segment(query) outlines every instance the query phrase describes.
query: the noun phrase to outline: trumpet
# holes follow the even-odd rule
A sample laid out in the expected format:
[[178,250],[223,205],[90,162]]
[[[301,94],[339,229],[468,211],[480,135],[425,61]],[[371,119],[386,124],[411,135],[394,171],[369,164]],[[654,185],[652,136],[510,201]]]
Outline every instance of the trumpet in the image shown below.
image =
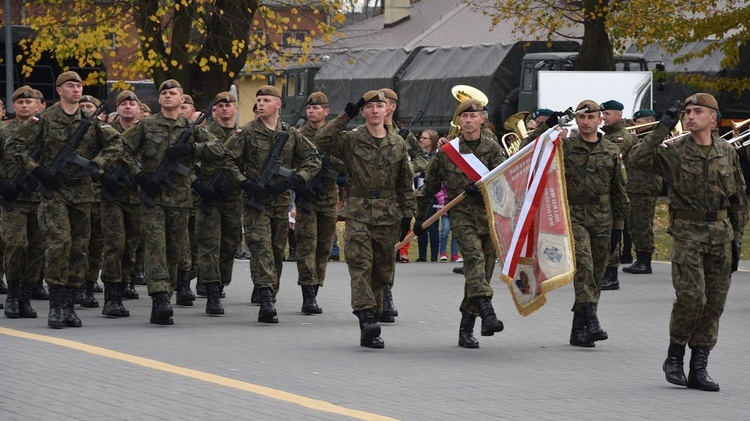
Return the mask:
[[530,113],[528,112],[519,112],[509,117],[504,123],[504,128],[511,132],[504,134],[501,138],[501,144],[505,150],[508,156],[510,156],[519,150],[520,145],[522,141],[528,134],[526,129],[525,122]]
[[683,132],[678,132],[680,133],[673,132],[672,136],[662,141],[662,144],[667,144],[681,139],[691,134],[691,132],[690,131],[687,131]]
[[487,96],[483,92],[476,88],[466,85],[456,85],[451,90],[451,92],[454,97],[459,103],[456,107],[453,119],[450,125],[448,136],[449,139],[455,138],[461,134],[461,129],[459,121],[458,108],[460,103],[468,99],[476,99],[480,101],[484,107],[489,101]]
[[744,139],[750,137],[750,129],[749,129],[726,141],[733,146],[738,150],[747,145],[750,144],[750,140],[746,140],[740,143]]
[[740,136],[740,129],[749,124],[750,124],[750,119],[746,119],[748,120],[741,121],[740,123],[736,123],[732,120],[730,120],[732,127],[732,133],[733,131],[735,137]]
[[640,128],[644,128],[653,126],[657,125],[661,122],[659,121],[656,121],[652,122],[646,123],[625,127],[626,131],[636,130]]

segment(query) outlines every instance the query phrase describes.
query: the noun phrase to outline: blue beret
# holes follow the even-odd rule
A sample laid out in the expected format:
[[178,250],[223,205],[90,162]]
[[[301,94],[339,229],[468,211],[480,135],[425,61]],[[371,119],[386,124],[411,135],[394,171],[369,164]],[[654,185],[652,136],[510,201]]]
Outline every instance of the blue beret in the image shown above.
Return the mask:
[[636,120],[642,118],[656,115],[655,111],[654,111],[650,109],[642,109],[633,114],[633,119]]
[[600,105],[602,111],[609,110],[616,110],[620,111],[624,110],[624,108],[623,104],[619,102],[614,100],[610,100],[605,102]]
[[551,116],[554,112],[550,109],[543,108],[535,110],[531,113],[531,119],[536,119],[537,117],[544,116]]
[[717,118],[717,122],[721,123],[722,116],[721,112],[718,110],[716,110]]

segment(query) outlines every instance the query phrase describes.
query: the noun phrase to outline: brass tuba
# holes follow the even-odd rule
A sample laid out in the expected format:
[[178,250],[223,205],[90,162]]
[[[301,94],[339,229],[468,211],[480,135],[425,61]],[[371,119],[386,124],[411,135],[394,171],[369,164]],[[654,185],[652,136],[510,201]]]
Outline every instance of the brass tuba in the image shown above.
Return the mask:
[[527,137],[528,134],[525,123],[530,113],[525,111],[511,115],[504,123],[504,129],[511,132],[504,134],[501,138],[501,144],[505,150],[508,157],[517,152],[523,139]]
[[451,126],[448,135],[449,139],[455,138],[461,134],[461,128],[459,123],[458,106],[464,101],[468,99],[476,99],[480,101],[484,107],[489,101],[486,95],[478,89],[467,85],[456,85],[451,90],[451,92],[454,97],[459,103],[456,107],[453,119],[450,125]]

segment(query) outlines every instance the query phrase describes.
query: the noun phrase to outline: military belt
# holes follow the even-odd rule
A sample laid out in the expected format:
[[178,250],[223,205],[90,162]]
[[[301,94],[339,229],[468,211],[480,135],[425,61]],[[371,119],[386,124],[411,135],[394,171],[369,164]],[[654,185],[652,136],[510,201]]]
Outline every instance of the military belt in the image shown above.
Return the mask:
[[174,174],[173,177],[174,182],[179,183],[188,183],[190,180],[189,176],[186,176],[178,174]]
[[568,199],[569,205],[594,205],[603,203],[607,203],[611,200],[609,194],[605,194],[603,195],[599,195],[579,197],[572,197]]
[[674,210],[670,212],[673,219],[677,219],[699,221],[715,221],[725,219],[729,216],[727,210],[711,211],[704,211],[682,210]]
[[394,196],[394,190],[370,190],[353,188],[349,190],[349,197],[356,197],[373,199],[382,198],[390,198]]

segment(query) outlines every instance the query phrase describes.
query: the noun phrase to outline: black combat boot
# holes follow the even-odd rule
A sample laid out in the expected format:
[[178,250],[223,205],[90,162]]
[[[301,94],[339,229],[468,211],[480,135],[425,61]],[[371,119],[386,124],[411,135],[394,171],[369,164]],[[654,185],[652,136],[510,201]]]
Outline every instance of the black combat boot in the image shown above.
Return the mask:
[[652,254],[647,252],[636,252],[637,260],[630,267],[623,268],[623,272],[634,274],[652,274],[652,269],[651,264]]
[[384,348],[384,342],[382,338],[380,338],[381,328],[377,321],[373,310],[369,309],[356,311],[354,312],[359,319],[359,323],[361,332],[360,339],[360,346],[379,349]]
[[618,277],[617,267],[607,267],[604,277],[602,280],[601,287],[602,290],[619,290],[620,287]]
[[501,332],[504,328],[503,322],[498,319],[497,318],[492,305],[490,297],[479,297],[475,299],[476,304],[479,309],[482,321],[481,328],[481,336],[492,336],[497,332]]
[[620,255],[619,260],[621,264],[628,264],[633,263],[633,258],[632,254],[630,250],[623,250],[622,254]]
[[256,286],[254,286],[251,295],[251,301],[250,299],[251,304],[260,304],[259,290],[258,289]]
[[598,341],[602,341],[608,339],[608,333],[601,328],[596,311],[595,304],[588,304],[584,309],[584,313],[586,325],[587,335],[587,341],[592,342]]
[[4,313],[6,317],[15,319],[20,317],[19,301],[19,297],[20,293],[19,291],[20,285],[16,282],[12,281],[8,281],[8,285],[6,289],[7,294],[4,307]]
[[[139,294],[135,288],[136,283],[135,282],[135,276],[131,275],[129,282],[123,282],[123,292],[122,297],[125,299],[139,299]],[[105,290],[106,292],[106,287]]]
[[220,283],[214,282],[210,282],[212,283],[205,284],[207,293],[206,313],[212,315],[220,315],[225,314],[225,311],[221,301]]
[[119,284],[105,281],[104,284],[104,304],[102,310],[102,314],[109,317],[120,317],[122,316],[120,307],[117,303],[117,291],[119,287]]
[[458,345],[461,347],[470,348],[479,348],[479,344],[478,340],[474,337],[473,333],[473,329],[475,324],[476,316],[466,313],[462,313],[462,316],[460,324]]
[[49,287],[49,296],[50,308],[48,318],[48,327],[56,329],[62,329],[65,325],[64,321],[63,308],[65,297],[65,292],[63,288],[59,287]]
[[183,306],[192,306],[196,298],[190,288],[190,280],[189,276],[188,271],[178,271],[177,277],[176,290],[176,304]]
[[162,325],[173,325],[174,323],[172,318],[173,314],[173,310],[170,304],[169,296],[167,292],[164,291],[155,293],[152,297],[152,310],[150,319],[150,323]]
[[32,308],[30,300],[31,299],[32,291],[34,287],[30,285],[20,285],[19,292],[19,313],[21,318],[37,318],[37,312]]
[[[82,323],[80,319],[77,315],[75,311],[75,299],[78,294],[79,288],[69,287],[64,288],[65,294],[65,300],[63,304],[63,317],[65,326],[70,327],[82,327]],[[96,306],[98,308],[98,301]]]
[[206,297],[207,295],[207,291],[206,286],[199,277],[196,283],[196,290],[195,294],[198,296]]
[[301,312],[305,314],[321,314],[323,309],[317,305],[316,299],[316,295],[315,286],[309,285],[302,285],[301,288],[303,297],[303,301],[302,305]]
[[1,276],[0,277],[0,294],[7,294],[8,292],[8,288],[5,283]]
[[226,295],[224,291],[225,286],[229,286],[227,285],[222,284],[224,283],[219,283],[219,286],[220,298],[224,299],[225,297],[226,299]]
[[102,293],[103,291],[102,286],[98,284],[98,280],[95,280],[94,283],[93,288],[93,292],[96,293]]
[[147,285],[147,283],[145,277],[143,273],[138,273],[132,277],[132,279],[135,285]]
[[684,363],[685,345],[670,343],[667,357],[663,365],[663,369],[666,379],[669,383],[681,386],[687,386],[687,380],[684,371]]
[[582,347],[595,347],[595,343],[593,341],[589,341],[587,337],[585,317],[581,311],[575,311],[572,324],[572,328],[570,338],[570,345]]
[[398,315],[398,311],[395,307],[392,294],[392,288],[387,286],[383,290],[383,307],[382,311],[378,316],[378,321],[386,323],[394,323],[395,319]]
[[94,293],[94,289],[95,281],[84,281],[84,295],[80,302],[81,307],[88,308],[98,308],[99,304],[97,300],[93,295]]
[[690,364],[690,370],[686,387],[706,391],[720,391],[719,384],[712,380],[707,373],[707,362],[710,351],[709,349],[696,347],[692,349]]
[[291,262],[296,262],[297,259],[296,254],[296,248],[290,248],[290,250],[288,258],[285,260]]
[[121,282],[116,284],[117,288],[115,291],[116,295],[116,302],[119,308],[121,313],[121,317],[130,317],[130,311],[124,307],[123,302],[124,293],[128,288],[128,282]]
[[40,272],[40,276],[38,281],[36,285],[32,291],[32,299],[39,300],[49,300],[50,298],[48,293],[45,289],[44,284],[44,272]]
[[277,313],[274,305],[274,301],[273,294],[271,288],[265,287],[260,288],[258,293],[260,301],[260,308],[258,318],[258,322],[269,323],[278,323]]

